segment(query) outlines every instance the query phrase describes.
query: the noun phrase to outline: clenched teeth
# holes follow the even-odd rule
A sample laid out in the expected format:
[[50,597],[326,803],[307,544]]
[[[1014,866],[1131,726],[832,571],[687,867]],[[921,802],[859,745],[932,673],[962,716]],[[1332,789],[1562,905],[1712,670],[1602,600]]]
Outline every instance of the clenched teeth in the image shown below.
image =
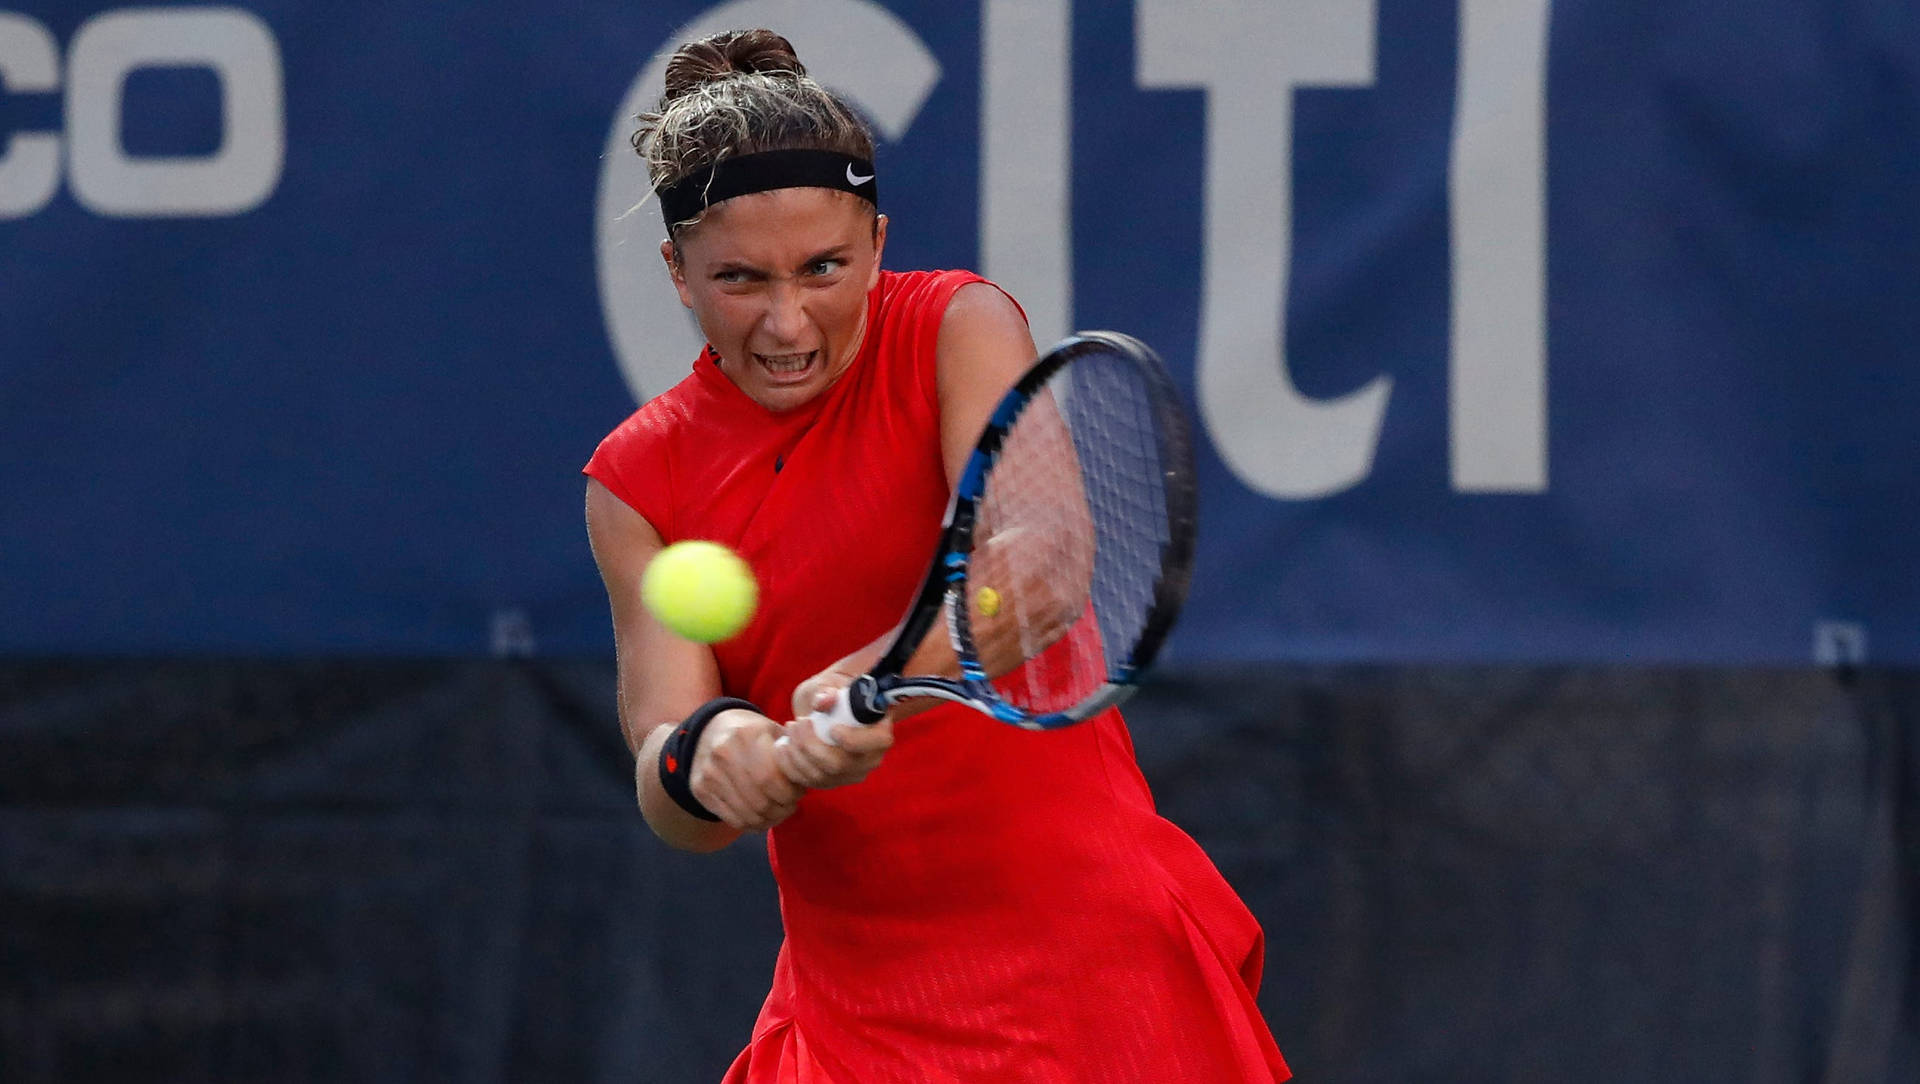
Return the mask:
[[797,372],[804,369],[813,359],[815,352],[777,355],[754,354],[758,361],[774,372]]

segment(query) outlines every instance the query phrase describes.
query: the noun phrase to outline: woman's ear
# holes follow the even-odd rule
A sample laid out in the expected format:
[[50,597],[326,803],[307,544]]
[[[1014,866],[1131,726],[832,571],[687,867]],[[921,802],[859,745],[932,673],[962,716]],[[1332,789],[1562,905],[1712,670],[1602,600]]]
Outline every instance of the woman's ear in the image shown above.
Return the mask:
[[867,290],[872,290],[878,283],[887,231],[888,217],[884,214],[876,214],[873,231],[875,257],[867,285]]
[[685,278],[683,261],[679,257],[677,247],[672,239],[668,238],[660,243],[660,253],[683,305],[691,310],[692,304]]

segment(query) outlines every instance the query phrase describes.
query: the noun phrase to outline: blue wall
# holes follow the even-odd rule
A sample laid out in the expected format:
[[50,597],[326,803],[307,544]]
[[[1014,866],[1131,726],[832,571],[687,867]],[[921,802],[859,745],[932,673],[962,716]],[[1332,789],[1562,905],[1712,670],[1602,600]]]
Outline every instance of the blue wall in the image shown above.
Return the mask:
[[[1043,339],[1072,326],[1122,328],[1157,344],[1175,369],[1202,425],[1203,541],[1194,598],[1171,647],[1172,660],[1802,662],[1821,654],[1920,663],[1920,258],[1920,10],[1904,0],[1735,4],[1251,0],[1199,4],[751,2],[579,6],[251,3],[232,9],[44,3],[0,20],[0,652],[14,653],[602,653],[611,645],[604,597],[583,538],[578,468],[601,436],[693,354],[685,321],[658,319],[657,208],[614,216],[644,194],[619,146],[642,73],[684,26],[751,17],[787,31],[824,81],[856,88],[888,137],[879,155],[893,267],[977,265],[1028,301]],[[639,312],[646,342],[620,341]]]

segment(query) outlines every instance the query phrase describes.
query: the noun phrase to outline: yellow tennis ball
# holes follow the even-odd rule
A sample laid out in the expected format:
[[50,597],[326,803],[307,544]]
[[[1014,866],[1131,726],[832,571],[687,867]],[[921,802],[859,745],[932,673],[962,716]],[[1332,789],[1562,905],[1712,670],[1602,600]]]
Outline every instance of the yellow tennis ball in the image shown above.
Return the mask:
[[715,542],[691,540],[672,544],[657,554],[644,571],[640,590],[646,607],[665,625],[687,640],[709,644],[728,639],[742,630],[751,619],[757,602],[757,584],[748,563],[725,546]]
[[976,601],[979,609],[983,616],[991,617],[996,615],[1000,607],[1000,597],[997,591],[989,587],[981,587],[976,594]]

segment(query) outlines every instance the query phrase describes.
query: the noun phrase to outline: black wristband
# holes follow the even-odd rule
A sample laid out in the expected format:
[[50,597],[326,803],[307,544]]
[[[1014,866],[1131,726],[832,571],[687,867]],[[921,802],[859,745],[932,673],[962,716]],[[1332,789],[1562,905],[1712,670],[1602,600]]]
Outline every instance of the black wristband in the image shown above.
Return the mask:
[[746,700],[722,696],[701,705],[676,727],[663,744],[658,765],[659,779],[664,790],[680,807],[696,818],[716,822],[720,820],[693,795],[690,788],[691,765],[701,732],[713,718],[723,711],[737,708],[759,712],[760,708]]

